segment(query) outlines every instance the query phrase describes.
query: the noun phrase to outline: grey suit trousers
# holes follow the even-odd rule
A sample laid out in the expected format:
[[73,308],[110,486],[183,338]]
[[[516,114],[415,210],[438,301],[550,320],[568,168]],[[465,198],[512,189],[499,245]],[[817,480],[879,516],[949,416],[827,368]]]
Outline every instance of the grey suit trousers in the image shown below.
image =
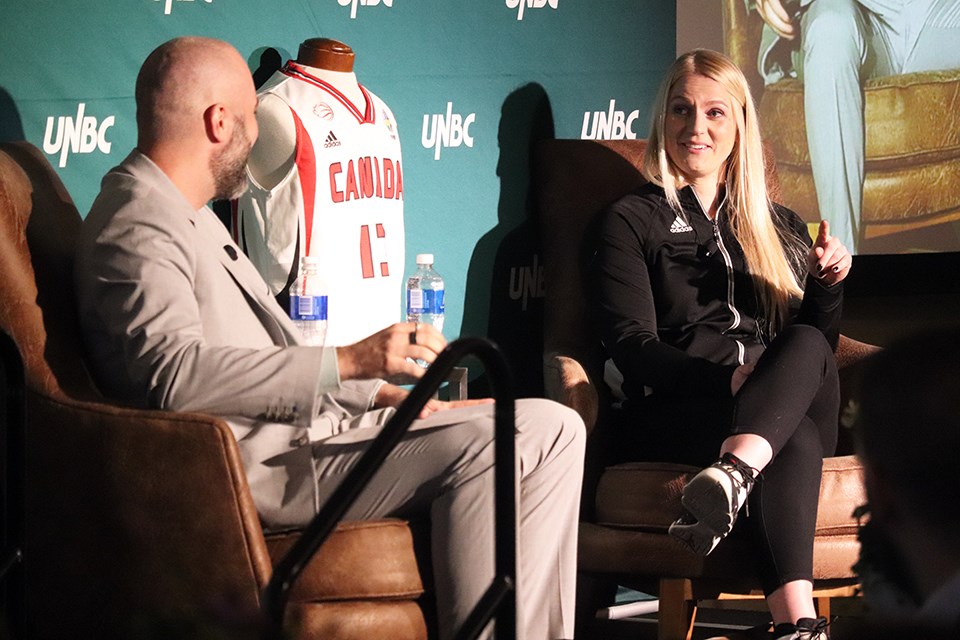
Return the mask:
[[[409,518],[428,515],[431,523],[432,555],[441,639],[453,637],[494,576],[493,404],[438,412],[415,423],[347,514],[349,520],[393,516]],[[516,408],[516,446],[518,513],[518,639],[547,640],[573,637],[578,512],[586,431],[579,416],[570,409],[545,399],[518,400]],[[381,430],[377,427],[351,429],[311,445],[319,482],[319,500],[322,505],[365,450],[365,446]]]

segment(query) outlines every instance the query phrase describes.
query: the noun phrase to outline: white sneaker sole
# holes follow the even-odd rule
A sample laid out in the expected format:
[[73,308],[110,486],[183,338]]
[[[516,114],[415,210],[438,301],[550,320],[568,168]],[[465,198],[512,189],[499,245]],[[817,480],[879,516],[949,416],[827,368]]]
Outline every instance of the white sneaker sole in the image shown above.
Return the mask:
[[669,535],[679,540],[694,553],[701,556],[706,556],[710,554],[723,537],[714,534],[712,529],[700,522],[694,522],[690,524],[684,524],[682,518],[670,525],[668,531]]
[[681,500],[684,507],[697,521],[711,530],[713,535],[724,537],[732,530],[737,514],[732,509],[730,494],[724,489],[724,485],[730,483],[730,478],[724,471],[711,467],[707,467],[695,476],[684,488]]
[[684,488],[681,503],[695,522],[690,522],[681,517],[669,527],[668,533],[682,542],[695,553],[702,556],[709,555],[721,540],[729,534],[736,520],[736,514],[732,508],[730,495],[723,487],[730,482],[730,478],[724,471],[711,467],[707,467],[697,474]]

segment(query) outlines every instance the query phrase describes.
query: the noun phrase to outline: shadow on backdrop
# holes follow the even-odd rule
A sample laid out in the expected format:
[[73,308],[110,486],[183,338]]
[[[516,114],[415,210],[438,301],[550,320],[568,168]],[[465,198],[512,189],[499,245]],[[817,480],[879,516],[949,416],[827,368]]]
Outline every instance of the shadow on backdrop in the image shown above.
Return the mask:
[[[537,141],[555,138],[553,115],[548,96],[541,84],[529,83],[510,93],[503,103],[498,133],[499,155],[497,172],[500,182],[497,225],[481,237],[476,245],[468,268],[461,336],[488,336],[500,346],[513,370],[517,397],[543,395],[542,366],[543,340],[543,274],[538,223],[530,188],[532,150]],[[485,376],[481,375],[471,382],[470,397],[487,396],[489,389]],[[471,372],[480,367],[470,362]]]
[[21,117],[19,111],[13,98],[5,88],[0,87],[0,142],[10,142],[25,140]]
[[288,52],[271,47],[260,47],[253,51],[249,57],[247,62],[249,68],[253,69],[252,74],[255,87],[258,89],[277,71],[281,68],[285,60],[291,57]]

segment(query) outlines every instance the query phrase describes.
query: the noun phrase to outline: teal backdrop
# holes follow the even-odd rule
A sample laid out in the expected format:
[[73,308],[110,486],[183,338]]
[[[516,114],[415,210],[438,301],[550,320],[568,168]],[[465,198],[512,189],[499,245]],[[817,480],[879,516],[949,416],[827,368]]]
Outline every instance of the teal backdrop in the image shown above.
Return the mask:
[[[543,137],[580,138],[646,137],[650,105],[661,74],[675,57],[676,3],[670,0],[270,0],[109,0],[102,2],[71,0],[1,1],[0,14],[5,33],[0,43],[0,140],[26,139],[44,150],[84,215],[98,190],[100,177],[123,158],[136,143],[133,85],[141,62],[160,43],[179,35],[203,35],[225,39],[241,50],[254,74],[295,55],[301,41],[311,37],[328,37],[347,43],[356,53],[355,70],[360,81],[390,105],[397,119],[403,150],[407,273],[412,272],[415,253],[431,251],[446,282],[446,336],[493,335],[513,357],[523,393],[539,392],[539,348],[543,287],[536,229],[528,199],[531,142]],[[438,135],[439,117],[470,125]]]

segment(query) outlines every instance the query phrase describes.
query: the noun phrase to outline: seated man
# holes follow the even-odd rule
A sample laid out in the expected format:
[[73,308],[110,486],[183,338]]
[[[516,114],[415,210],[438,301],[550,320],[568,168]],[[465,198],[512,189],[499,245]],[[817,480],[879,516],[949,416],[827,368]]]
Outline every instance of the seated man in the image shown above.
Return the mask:
[[860,455],[863,460],[870,519],[861,532],[862,548],[857,570],[862,579],[865,598],[880,626],[906,625],[911,632],[902,637],[960,637],[960,513],[955,506],[960,502],[960,487],[955,466],[960,450],[960,329],[940,329],[903,340],[871,358],[861,378],[856,425]]
[[[179,411],[202,411],[227,417],[238,442],[252,492],[264,525],[275,530],[307,524],[407,393],[377,377],[398,374],[423,375],[410,357],[433,361],[444,346],[443,336],[428,326],[399,323],[353,345],[337,349],[301,346],[294,326],[274,300],[267,286],[205,203],[212,199],[233,197],[245,185],[245,163],[257,134],[255,90],[245,61],[233,47],[216,39],[176,38],[152,51],[140,71],[136,85],[138,144],[122,164],[109,172],[82,228],[75,270],[83,331],[97,381],[108,395],[134,405]],[[493,414],[489,402],[444,403],[432,401],[346,516],[352,519],[430,515],[441,638],[449,638],[465,619],[493,576]],[[546,400],[520,400],[516,412],[518,488],[518,637],[540,640],[572,637],[578,508],[585,436],[583,424],[575,412]]]

